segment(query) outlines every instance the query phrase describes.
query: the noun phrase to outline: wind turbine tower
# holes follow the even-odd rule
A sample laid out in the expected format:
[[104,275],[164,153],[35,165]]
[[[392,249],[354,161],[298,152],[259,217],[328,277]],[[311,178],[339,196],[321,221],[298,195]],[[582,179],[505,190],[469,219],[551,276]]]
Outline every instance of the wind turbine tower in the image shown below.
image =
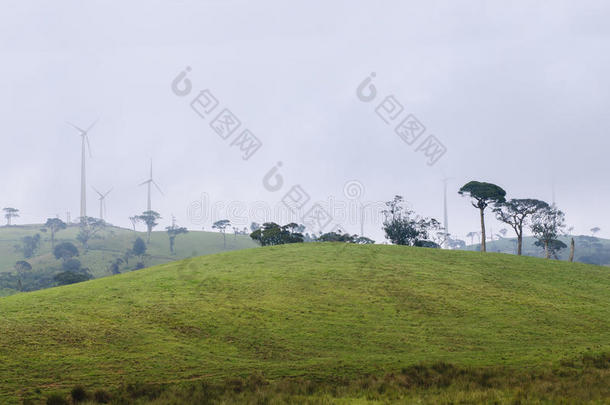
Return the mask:
[[154,185],[161,194],[164,195],[157,183],[155,182],[153,178],[152,165],[152,160],[151,158],[150,168],[150,172],[149,179],[139,184],[140,186],[146,184],[147,186],[147,211],[151,211],[151,185],[155,184]]
[[88,133],[98,121],[96,120],[85,130],[69,122],[66,123],[71,126],[78,131],[81,138],[81,180],[80,217],[85,219],[86,215],[86,149],[88,149],[90,158],[92,157],[88,135]]
[[105,193],[101,193],[101,192],[94,188],[93,188],[99,196],[98,201],[99,199],[100,205],[100,211],[99,218],[104,221],[104,214],[106,210],[106,204],[105,199],[112,190],[113,189],[111,189]]
[[452,180],[452,178],[445,178],[441,181],[443,181],[444,190],[443,191],[443,212],[444,218],[443,218],[445,246],[446,247],[448,246],[449,232],[448,216],[447,201],[447,184],[449,180]]

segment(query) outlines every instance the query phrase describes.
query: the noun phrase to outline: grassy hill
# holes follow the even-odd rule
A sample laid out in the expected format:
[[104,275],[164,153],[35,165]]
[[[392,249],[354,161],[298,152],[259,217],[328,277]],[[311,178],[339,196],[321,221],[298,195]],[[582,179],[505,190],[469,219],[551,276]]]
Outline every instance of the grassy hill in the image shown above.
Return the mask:
[[[54,284],[53,276],[61,271],[61,263],[52,256],[50,234],[41,231],[42,225],[25,225],[23,226],[0,227],[0,296],[11,294],[17,292],[17,279],[14,269],[15,262],[24,259],[23,255],[15,249],[23,237],[40,234],[42,239],[41,247],[33,258],[27,259],[34,269],[24,277],[23,286],[26,291],[48,287]],[[258,246],[248,236],[227,234],[225,250],[222,234],[213,232],[191,231],[176,238],[175,254],[170,254],[168,237],[165,231],[152,232],[151,240],[144,263],[147,267],[186,258],[221,252],[226,250],[236,250]],[[131,248],[135,239],[140,237],[146,240],[146,234],[119,227],[108,226],[97,234],[95,239],[90,241],[88,250],[84,251],[76,239],[79,228],[75,225],[56,233],[56,244],[67,240],[79,247],[80,253],[79,259],[95,278],[111,275],[109,266],[112,261],[122,256],[127,249]],[[129,271],[135,268],[137,259],[133,258],[130,263],[122,266],[121,271]]]
[[[610,240],[596,237],[582,235],[574,236],[575,244],[575,261],[590,264],[610,266]],[[501,253],[516,254],[516,238],[504,238],[502,239],[487,242],[487,251]],[[532,237],[525,237],[523,241],[523,254],[527,256],[540,257],[544,256],[543,249],[535,245],[536,239]],[[558,238],[568,246],[568,247],[560,251],[558,256],[560,260],[568,260],[570,249],[570,237],[562,236]],[[466,246],[466,250],[480,251],[480,244]]]
[[[0,403],[14,403],[20,398],[40,398],[51,390],[66,392],[76,384],[112,390],[129,383],[174,383],[203,380],[212,382],[259,373],[269,380],[302,378],[317,382],[357,378],[368,374],[393,373],[394,380],[413,371],[413,365],[446,362],[462,367],[504,367],[515,380],[511,370],[549,370],[565,359],[610,351],[610,272],[607,268],[508,255],[389,246],[309,243],[238,251],[194,258],[88,282],[0,298]],[[485,372],[479,375],[486,393],[499,404],[507,400]],[[366,383],[366,392],[340,403],[368,403],[385,392]],[[608,395],[610,372],[586,380],[601,387],[591,395]],[[439,388],[430,404],[472,397],[447,397]],[[554,394],[549,385],[541,385],[546,395]],[[568,370],[569,379],[584,375]],[[327,403],[337,400],[337,390]]]

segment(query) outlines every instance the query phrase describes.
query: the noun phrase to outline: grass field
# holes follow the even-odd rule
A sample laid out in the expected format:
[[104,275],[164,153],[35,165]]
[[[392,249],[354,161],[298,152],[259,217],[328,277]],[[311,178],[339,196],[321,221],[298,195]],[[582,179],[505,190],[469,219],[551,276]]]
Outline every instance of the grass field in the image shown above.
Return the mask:
[[[165,231],[152,232],[145,262],[146,267],[186,258],[258,246],[247,235],[226,234],[226,248],[225,249],[222,234],[213,232],[191,231],[176,237],[175,254],[170,254],[168,237]],[[109,265],[115,259],[121,257],[126,250],[132,247],[134,241],[138,236],[146,240],[145,232],[135,232],[128,229],[109,226],[100,232],[95,239],[91,240],[89,249],[85,252],[75,238],[79,229],[76,225],[56,233],[56,244],[67,240],[79,247],[80,254],[79,259],[95,278],[111,275]],[[15,262],[24,259],[22,254],[15,249],[15,245],[20,243],[21,238],[39,233],[42,238],[41,247],[34,257],[27,260],[33,266],[31,280],[36,281],[42,278],[50,278],[52,284],[52,276],[62,271],[60,262],[52,255],[50,234],[41,231],[42,225],[26,225],[22,226],[0,227],[0,273],[14,273]],[[17,293],[14,276],[0,277],[0,296]],[[134,269],[137,259],[133,258],[129,265],[123,265],[122,272]],[[26,278],[23,285],[26,291],[32,289]]]
[[[121,390],[127,384],[200,383],[221,384],[228,379],[258,374],[275,383],[304,380],[321,384],[339,381],[356,381],[363,376],[393,374],[393,382],[417,365],[449,364],[465,370],[496,370],[504,376],[544,375],[567,361],[610,352],[610,273],[607,268],[508,255],[389,246],[311,243],[244,250],[188,259],[89,282],[0,298],[0,403],[15,403],[24,398],[40,399],[53,390],[65,393],[78,383],[89,389]],[[572,385],[591,394],[595,403],[605,403],[608,397],[610,361],[602,360],[596,372],[579,369],[568,374]],[[430,399],[431,403],[474,400],[470,388],[452,393],[452,384],[440,390],[431,385],[403,395]],[[313,403],[385,403],[363,390],[346,391],[343,397],[326,400],[326,390]],[[479,397],[497,403],[511,403],[515,393],[491,386]],[[298,390],[288,395],[288,402],[300,398]],[[466,378],[467,372],[455,374]]]

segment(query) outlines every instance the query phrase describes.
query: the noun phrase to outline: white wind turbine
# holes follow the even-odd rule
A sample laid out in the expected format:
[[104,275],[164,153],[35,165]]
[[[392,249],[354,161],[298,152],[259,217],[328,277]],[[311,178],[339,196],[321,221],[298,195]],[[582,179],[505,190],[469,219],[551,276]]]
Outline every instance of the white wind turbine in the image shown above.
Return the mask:
[[66,123],[71,126],[78,131],[81,138],[81,190],[80,213],[80,217],[85,219],[86,215],[86,152],[86,148],[88,149],[90,157],[92,157],[90,146],[89,142],[88,133],[98,121],[96,120],[85,130],[69,122]]
[[93,188],[99,196],[98,199],[100,203],[100,211],[99,218],[104,221],[104,214],[106,211],[106,204],[105,199],[112,190],[112,188],[105,193],[102,193],[93,187]]
[[150,174],[149,179],[139,184],[140,186],[143,185],[147,185],[147,211],[151,211],[151,184],[155,184],[154,185],[161,194],[164,195],[158,184],[154,181],[153,177],[152,166],[152,160],[151,158],[150,169]]

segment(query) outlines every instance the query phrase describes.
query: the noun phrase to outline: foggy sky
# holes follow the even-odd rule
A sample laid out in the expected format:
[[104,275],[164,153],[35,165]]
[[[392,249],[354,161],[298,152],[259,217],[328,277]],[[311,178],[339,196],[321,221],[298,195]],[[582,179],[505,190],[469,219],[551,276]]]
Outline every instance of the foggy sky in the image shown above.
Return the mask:
[[[147,179],[150,158],[154,163],[154,176],[165,195],[153,192],[153,209],[162,214],[161,229],[175,216],[179,224],[193,229],[210,228],[211,218],[193,219],[193,212],[205,198],[238,209],[277,205],[291,186],[300,184],[313,201],[343,200],[346,181],[358,181],[361,202],[390,200],[395,193],[403,195],[417,213],[442,219],[442,178],[449,177],[449,229],[460,237],[478,228],[478,213],[456,191],[469,180],[493,181],[507,190],[509,198],[537,198],[552,202],[554,184],[556,201],[577,233],[588,234],[591,227],[601,226],[601,236],[610,236],[610,224],[605,203],[610,196],[608,149],[609,134],[610,8],[604,1],[489,2],[315,1],[310,2],[210,0],[173,2],[5,1],[0,16],[0,132],[3,142],[0,163],[0,205],[20,208],[22,216],[15,223],[41,223],[48,217],[78,216],[80,189],[80,137],[65,121],[84,127],[99,118],[90,135],[93,158],[87,161],[88,186],[113,190],[107,200],[108,222],[129,227],[128,217],[146,209],[146,192],[137,185]],[[196,92],[207,89],[264,143],[261,149],[247,161],[209,127],[211,118],[201,119],[188,105]],[[428,166],[424,155],[402,141],[375,113],[375,107],[387,95],[392,95],[448,148],[446,153],[434,166]],[[356,87],[373,71],[379,96],[373,103],[363,103],[356,95]],[[179,98],[171,90],[171,81],[189,65],[193,95]],[[284,188],[272,193],[263,186],[262,177],[280,160]],[[88,215],[97,216],[99,208],[94,191],[88,187]],[[381,242],[380,224],[366,224],[364,233]],[[357,221],[344,220],[343,229],[360,234]],[[494,233],[503,227],[487,216]]]

